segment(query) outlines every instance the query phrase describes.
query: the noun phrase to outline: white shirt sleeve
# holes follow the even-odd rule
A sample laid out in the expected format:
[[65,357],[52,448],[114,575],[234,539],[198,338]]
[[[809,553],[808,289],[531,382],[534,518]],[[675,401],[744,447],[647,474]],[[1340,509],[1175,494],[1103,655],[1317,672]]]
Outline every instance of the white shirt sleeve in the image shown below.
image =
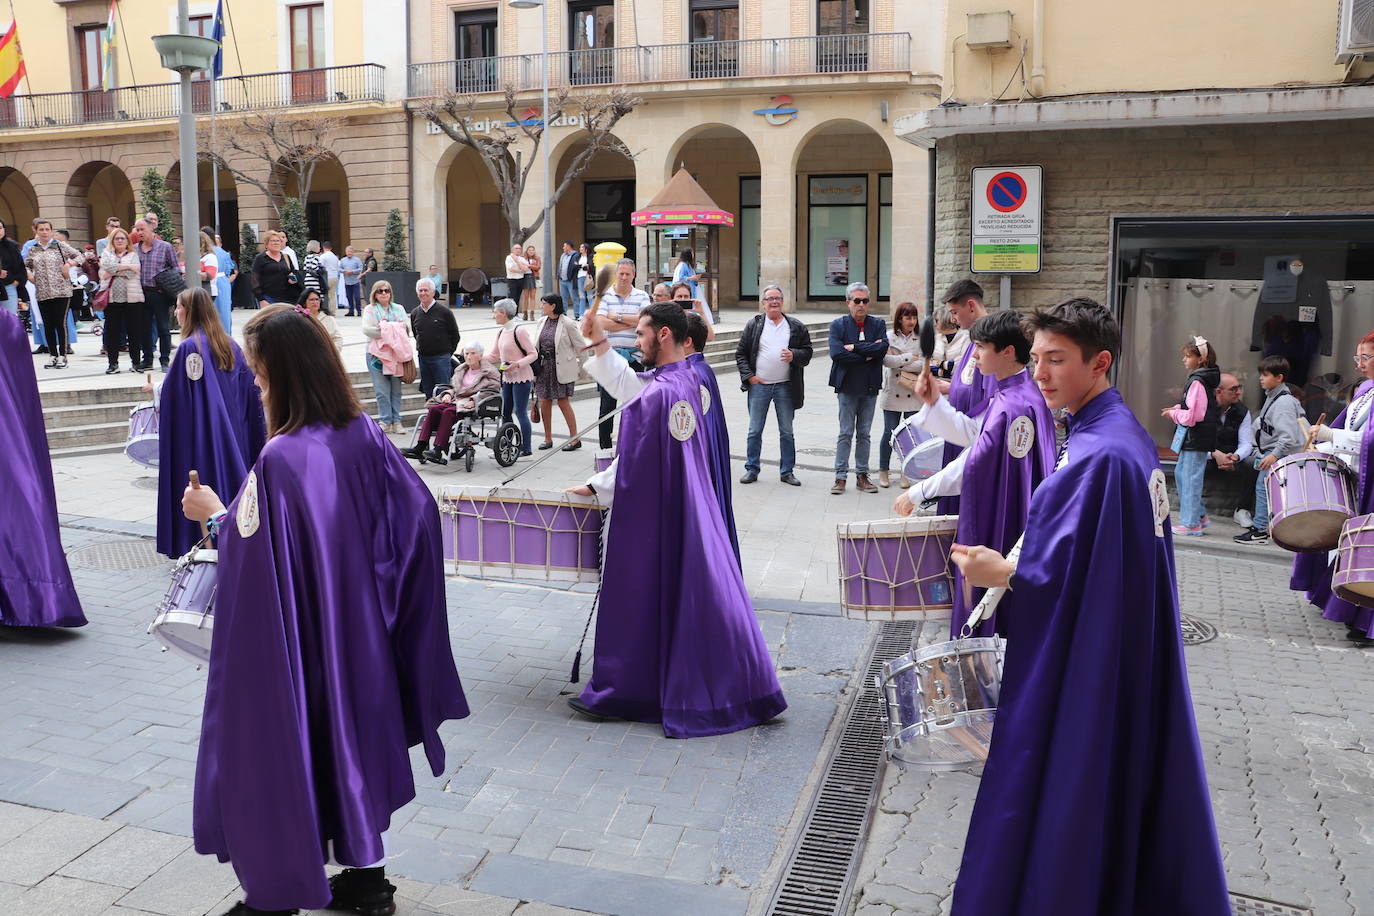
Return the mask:
[[1359,454],[1363,434],[1362,430],[1351,430],[1335,428],[1331,430],[1332,436],[1332,446],[1335,451],[1350,454]]
[[958,446],[968,446],[975,440],[981,430],[982,418],[970,418],[954,409],[946,397],[941,396],[934,405],[923,405],[913,422],[930,434]]
[[618,461],[617,456],[605,470],[595,473],[587,480],[587,484],[593,488],[597,498],[601,505],[607,508],[611,507],[613,501]]
[[970,449],[965,448],[957,457],[939,471],[924,480],[916,482],[907,492],[908,498],[916,505],[933,498],[959,495],[961,489],[963,468]]
[[1243,462],[1250,456],[1254,448],[1253,424],[1251,414],[1246,411],[1239,429],[1239,439],[1236,452],[1238,461]]
[[586,361],[584,368],[591,377],[606,390],[609,395],[619,402],[633,397],[642,391],[649,384],[638,376],[623,357],[611,350],[603,354],[594,356]]

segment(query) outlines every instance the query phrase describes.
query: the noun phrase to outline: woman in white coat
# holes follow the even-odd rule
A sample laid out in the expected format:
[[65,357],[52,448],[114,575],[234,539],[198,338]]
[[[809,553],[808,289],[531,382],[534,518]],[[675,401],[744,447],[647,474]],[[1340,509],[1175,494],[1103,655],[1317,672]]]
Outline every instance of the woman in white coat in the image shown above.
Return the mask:
[[[575,324],[565,313],[565,305],[560,294],[549,294],[541,298],[542,317],[537,322],[535,337],[541,363],[539,372],[535,379],[534,392],[539,401],[539,407],[543,425],[544,441],[538,448],[544,450],[552,448],[552,404],[556,400],[568,427],[570,438],[577,435],[576,420],[571,404],[573,389],[581,370],[581,358],[586,341]],[[563,447],[567,450],[574,450],[581,447],[580,440]]]

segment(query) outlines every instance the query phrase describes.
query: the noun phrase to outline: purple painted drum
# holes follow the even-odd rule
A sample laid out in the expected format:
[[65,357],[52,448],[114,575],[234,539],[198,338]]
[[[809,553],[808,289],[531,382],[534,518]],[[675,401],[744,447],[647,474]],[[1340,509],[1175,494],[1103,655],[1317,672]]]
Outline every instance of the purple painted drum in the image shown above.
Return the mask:
[[873,677],[882,698],[888,723],[884,744],[888,758],[902,767],[936,771],[966,768],[983,764],[988,755],[996,710],[999,705],[1006,641],[997,637],[972,637],[934,644],[884,664],[882,674]]
[[596,498],[563,492],[499,487],[453,486],[441,488],[439,500],[444,519],[445,556],[453,559],[455,573],[474,577],[518,580],[599,583],[600,575],[601,541],[604,511]]
[[1343,526],[1338,544],[1336,564],[1332,580],[1332,590],[1337,597],[1356,605],[1369,608],[1374,607],[1374,515],[1364,515],[1351,518]]
[[172,576],[172,584],[158,608],[155,618],[148,631],[164,648],[200,667],[209,663],[213,625],[214,603],[217,580],[217,549],[193,549],[178,560]]
[[128,439],[124,450],[127,457],[136,463],[149,468],[157,468],[159,460],[159,416],[155,405],[150,403],[133,408],[130,414]]
[[596,473],[604,472],[613,463],[615,456],[615,449],[603,449],[594,452],[594,468]]
[[1355,478],[1347,465],[1338,456],[1317,452],[1302,452],[1285,457],[1273,465],[1265,482],[1272,514],[1269,529],[1271,537],[1280,547],[1295,552],[1325,552],[1336,548],[1345,522],[1355,515]]
[[838,527],[840,599],[843,616],[865,620],[947,620],[951,617],[953,580],[950,554],[957,523],[956,516],[918,516],[901,519],[843,524]]

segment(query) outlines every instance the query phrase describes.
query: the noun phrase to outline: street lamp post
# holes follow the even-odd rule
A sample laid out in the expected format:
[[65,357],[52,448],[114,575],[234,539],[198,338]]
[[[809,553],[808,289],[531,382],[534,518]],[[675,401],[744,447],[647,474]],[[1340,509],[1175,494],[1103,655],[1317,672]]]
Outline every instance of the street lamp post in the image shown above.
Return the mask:
[[[543,72],[542,93],[542,125],[541,146],[544,192],[543,223],[543,263],[541,278],[544,295],[558,292],[557,263],[554,256],[554,229],[552,219],[551,194],[552,193],[550,160],[549,85],[548,17],[544,0],[508,0],[508,7],[523,10],[536,9],[540,11],[541,29],[541,64]],[[571,305],[565,302],[565,308]]]

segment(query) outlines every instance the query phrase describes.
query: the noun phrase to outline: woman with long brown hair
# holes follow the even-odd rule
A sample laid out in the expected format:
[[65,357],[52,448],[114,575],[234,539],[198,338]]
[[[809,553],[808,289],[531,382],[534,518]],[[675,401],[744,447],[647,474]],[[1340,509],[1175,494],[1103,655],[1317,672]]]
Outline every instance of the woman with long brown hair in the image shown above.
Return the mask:
[[[362,408],[324,327],[300,309],[278,305],[263,309],[244,326],[245,350],[263,396],[271,438],[227,509],[212,489],[185,487],[182,505],[188,518],[209,524],[218,549],[218,583],[212,645],[195,784],[193,827],[196,851],[230,861],[248,898],[227,912],[236,916],[302,908],[394,913],[394,887],[385,878],[384,836],[392,814],[416,795],[408,748],[422,744],[435,777],[444,770],[445,752],[438,725],[469,713],[453,661],[446,612],[440,519],[432,493]],[[347,867],[326,879],[326,856]],[[243,799],[271,799],[271,804],[244,804]]]
[[160,393],[159,480],[157,551],[175,559],[188,551],[202,537],[197,526],[183,517],[178,506],[190,470],[198,470],[201,480],[225,491],[239,487],[266,439],[262,402],[241,349],[225,332],[209,293],[197,286],[178,294],[174,315],[180,327],[181,341],[176,349]]

